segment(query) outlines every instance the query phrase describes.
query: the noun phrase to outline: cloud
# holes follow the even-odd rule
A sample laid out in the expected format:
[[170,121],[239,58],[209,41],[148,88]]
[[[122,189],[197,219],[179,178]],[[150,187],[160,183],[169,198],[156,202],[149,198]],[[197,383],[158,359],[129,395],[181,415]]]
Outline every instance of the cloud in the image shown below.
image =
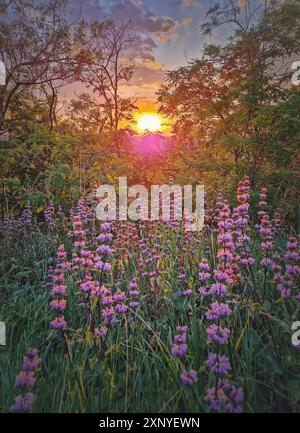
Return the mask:
[[177,39],[179,36],[179,34],[177,30],[172,31],[174,32],[165,33],[157,32],[156,35],[157,40],[163,43],[173,40]]
[[120,94],[125,97],[131,97],[136,99],[140,105],[141,100],[147,101],[148,105],[150,101],[154,103],[155,98],[155,93],[160,89],[161,85],[161,81],[157,81],[150,84],[146,83],[132,83],[128,86],[125,88],[120,89]]
[[150,33],[163,32],[167,33],[175,30],[179,24],[179,22],[174,20],[173,18],[166,16],[161,16],[147,15],[140,23],[142,31],[143,30],[150,32]]
[[112,18],[116,20],[127,21],[130,19],[134,22],[138,22],[143,14],[144,8],[143,2],[139,1],[131,0],[115,0],[108,2],[107,1],[108,13]]
[[186,27],[190,25],[188,24],[191,24],[192,20],[192,15],[187,15],[183,17],[182,21],[182,25]]
[[180,26],[180,22],[168,16],[160,16],[156,15],[146,8],[142,1],[138,0],[117,0],[110,2],[109,14],[112,19],[124,22],[131,20],[133,23],[137,31],[146,34],[155,36],[158,41],[163,42],[175,39],[179,36],[178,31],[178,27]]
[[138,69],[134,74],[132,78],[131,83],[136,84],[141,84],[139,83],[148,84],[152,84],[163,79],[164,77],[164,71],[161,69],[155,69],[157,70],[152,69],[145,65],[138,68]]
[[155,61],[147,61],[138,68],[135,72],[130,82],[126,85],[126,89],[124,89],[124,94],[135,98],[139,101],[144,98],[147,102],[148,105],[150,100],[153,102],[155,94],[161,86],[161,84],[165,77],[166,66],[162,64]]
[[154,61],[155,59],[153,52],[157,46],[154,40],[150,37],[145,34],[141,33],[135,33],[135,41],[129,49],[127,50],[126,57],[129,61],[134,62],[150,61]]
[[144,62],[144,66],[151,70],[156,71],[161,71],[165,69],[165,65],[162,64],[158,62],[156,62],[154,58],[153,59],[149,59]]

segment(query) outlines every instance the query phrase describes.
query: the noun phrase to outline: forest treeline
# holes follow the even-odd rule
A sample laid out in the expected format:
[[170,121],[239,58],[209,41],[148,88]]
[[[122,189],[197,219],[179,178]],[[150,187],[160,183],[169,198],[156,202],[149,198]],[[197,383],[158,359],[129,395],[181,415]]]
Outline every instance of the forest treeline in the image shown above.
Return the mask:
[[[199,31],[199,44],[203,37],[204,47],[197,58],[192,60],[186,65],[166,73],[165,81],[157,95],[157,103],[161,114],[172,120],[173,130],[171,150],[153,158],[145,158],[130,147],[130,139],[133,133],[130,127],[136,107],[136,100],[123,96],[122,89],[129,83],[143,59],[136,54],[146,50],[147,39],[137,32],[133,22],[115,22],[106,19],[88,24],[78,16],[70,17],[67,1],[62,0],[26,1],[0,0],[0,59],[6,66],[6,84],[0,87],[0,141],[1,187],[0,195],[2,216],[7,212],[17,211],[29,200],[37,212],[43,209],[49,199],[65,206],[84,191],[92,188],[94,182],[116,182],[119,176],[127,175],[129,181],[148,184],[166,182],[171,175],[177,183],[205,184],[208,191],[215,191],[221,188],[230,193],[240,178],[247,174],[253,186],[268,185],[273,204],[293,220],[299,210],[300,172],[300,87],[292,83],[292,63],[300,59],[300,3],[296,0],[264,2],[255,9],[251,1],[242,2],[227,0],[209,9]],[[232,36],[219,45],[208,44],[206,36],[214,34],[215,30],[224,25],[232,27]],[[76,98],[61,98],[62,90],[76,84]]]

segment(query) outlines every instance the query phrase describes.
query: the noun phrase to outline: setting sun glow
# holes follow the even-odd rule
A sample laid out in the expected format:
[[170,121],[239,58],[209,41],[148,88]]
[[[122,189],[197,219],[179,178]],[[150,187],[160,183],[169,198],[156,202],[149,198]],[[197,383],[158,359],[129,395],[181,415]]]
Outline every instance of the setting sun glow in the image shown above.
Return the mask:
[[143,113],[139,118],[137,122],[137,125],[140,131],[147,131],[154,132],[160,130],[161,126],[161,120],[159,116],[155,114]]

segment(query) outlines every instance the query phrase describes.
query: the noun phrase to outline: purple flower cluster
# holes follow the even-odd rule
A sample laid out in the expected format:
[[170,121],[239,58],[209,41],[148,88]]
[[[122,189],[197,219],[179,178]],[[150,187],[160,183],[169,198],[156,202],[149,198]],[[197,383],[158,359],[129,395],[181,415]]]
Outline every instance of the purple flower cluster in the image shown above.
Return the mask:
[[234,239],[236,252],[240,252],[235,257],[233,261],[233,265],[238,269],[237,263],[239,262],[243,265],[248,266],[254,266],[255,260],[250,254],[249,250],[249,246],[250,238],[248,234],[249,230],[249,200],[250,182],[249,177],[244,177],[238,184],[236,197],[239,204],[233,209],[232,218],[232,234]]
[[211,278],[210,266],[207,260],[203,258],[199,264],[199,268],[200,272],[198,274],[198,278],[201,284],[201,285],[198,289],[198,293],[205,298],[210,294],[209,281]]
[[259,231],[261,235],[262,239],[261,245],[261,249],[266,252],[266,256],[267,258],[267,254],[273,247],[273,232],[271,223],[268,214],[264,214],[266,215],[263,215],[260,221],[260,224]]
[[[21,370],[17,376],[16,376],[15,386],[25,389],[33,387],[36,381],[35,372],[38,368],[40,364],[40,360],[37,349],[29,348],[26,352],[25,356],[23,357],[23,361],[22,365]],[[15,397],[15,403],[11,406],[10,411],[13,412],[27,412],[31,410],[33,404],[34,398],[34,394],[30,392],[24,393],[26,394],[19,395]]]
[[98,295],[101,300],[101,303],[103,307],[102,312],[102,317],[104,321],[106,326],[110,326],[114,324],[118,319],[118,315],[122,316],[126,314],[128,310],[128,307],[125,302],[127,298],[126,293],[119,290],[112,294],[112,289],[102,286],[99,291]]
[[64,274],[64,270],[68,269],[71,265],[66,260],[67,255],[65,250],[64,245],[60,245],[56,253],[57,261],[57,265],[53,272],[50,273],[50,277],[52,278],[52,288],[51,292],[53,299],[50,303],[50,310],[58,314],[50,323],[51,329],[58,330],[64,330],[67,326],[67,322],[62,314],[66,307],[66,285],[63,284],[65,278]]
[[31,410],[34,400],[34,394],[30,392],[28,393],[23,394],[25,395],[19,395],[15,397],[15,403],[11,406],[10,411],[13,412],[28,412]]
[[193,294],[193,293],[192,289],[185,289],[187,290],[183,290],[181,293],[182,297],[188,298],[192,296]]
[[106,336],[108,332],[108,328],[105,326],[100,326],[102,327],[95,328],[95,335],[98,337],[102,338],[106,337]]
[[211,276],[210,271],[210,266],[207,260],[205,259],[201,259],[203,260],[199,263],[199,267],[200,271],[198,275],[200,281],[204,282],[210,279]]
[[220,374],[221,375],[227,375],[231,369],[230,363],[228,357],[225,355],[219,355],[215,353],[211,353],[208,358],[206,362],[206,366],[209,367],[211,372],[216,375]]
[[209,310],[207,311],[205,316],[207,320],[217,320],[223,317],[228,317],[232,314],[232,310],[230,309],[229,305],[225,303],[221,303],[217,301],[210,305]]
[[99,290],[100,283],[94,280],[92,275],[89,271],[82,279],[77,282],[83,294],[87,294],[87,298],[89,298],[91,302],[92,302],[94,298],[99,297],[100,289]]
[[129,287],[129,295],[131,299],[129,303],[129,307],[132,309],[136,309],[140,306],[140,302],[136,300],[139,298],[140,294],[139,290],[137,290],[138,286],[137,281],[138,280],[134,279],[130,282]]
[[112,307],[107,307],[102,310],[102,317],[106,325],[109,326],[113,325],[117,320],[116,312],[114,308]]
[[211,409],[217,412],[221,412],[222,411],[230,413],[238,413],[242,412],[242,404],[244,396],[242,388],[238,388],[227,380],[225,379],[220,379],[217,383],[217,385],[207,390],[207,394],[204,398],[207,403]]
[[207,341],[215,343],[219,345],[227,344],[230,333],[229,329],[225,327],[223,329],[220,325],[212,324],[214,325],[210,325],[207,329]]
[[[102,327],[94,328],[93,324],[94,320],[91,320],[89,325],[92,333],[98,337],[104,337],[107,333],[107,327],[113,325],[117,320],[117,316],[125,314],[127,310],[127,306],[123,302],[126,298],[118,292],[114,294],[111,288],[106,287],[104,283],[105,274],[111,271],[111,263],[108,261],[113,252],[109,244],[113,238],[111,231],[112,227],[108,221],[101,224],[99,235],[94,234],[93,241],[87,242],[87,230],[83,227],[88,226],[90,214],[82,203],[77,215],[73,219],[73,230],[76,240],[74,244],[75,250],[73,253],[73,269],[81,271],[81,278],[77,281],[82,293],[86,310],[88,311],[91,318],[94,314],[94,308],[98,303],[101,316],[104,322]],[[100,242],[100,246],[95,245],[95,239]]]
[[267,210],[266,212],[267,206],[267,193],[268,191],[266,187],[262,187],[264,188],[261,188],[259,205],[260,211],[259,209],[258,215],[260,219],[267,215]]
[[85,239],[86,235],[86,234],[82,220],[80,213],[73,216],[73,231],[75,238],[74,244],[75,248],[80,249],[85,247],[86,243]]
[[4,221],[0,220],[0,235],[8,237],[12,235],[17,235],[21,236],[26,237],[30,236],[38,232],[38,226],[32,212],[31,205],[29,201],[25,205],[21,215],[18,217],[12,214],[4,214]]
[[277,269],[274,275],[273,281],[276,285],[277,290],[282,298],[285,299],[290,298],[292,290],[296,290],[295,299],[300,302],[300,256],[299,250],[300,244],[295,236],[289,238],[287,245],[287,250],[284,256],[284,264],[283,268],[279,267],[275,267],[273,262],[273,268]]
[[[234,210],[232,216],[229,207],[226,201],[220,196],[218,197],[216,218],[217,222],[217,230],[216,228],[218,250],[217,251],[217,266],[214,272],[214,276],[215,282],[208,288],[200,288],[199,292],[206,297],[211,297],[215,300],[209,304],[205,316],[206,320],[216,322],[208,326],[207,331],[207,342],[211,345],[216,345],[215,351],[210,353],[205,364],[210,370],[211,374],[215,375],[215,386],[208,389],[205,398],[205,400],[213,411],[239,412],[242,410],[241,403],[243,399],[243,395],[242,390],[238,389],[225,378],[231,370],[231,366],[228,358],[223,352],[228,341],[230,334],[230,330],[226,325],[226,321],[232,314],[232,310],[228,304],[235,304],[227,299],[231,288],[235,282],[240,280],[239,269],[240,256],[236,253],[238,248],[243,249],[244,253],[243,259],[245,264],[251,265],[250,256],[247,252],[247,243],[249,240],[247,234],[249,217],[248,212],[249,206],[248,202],[249,198],[249,179],[246,178],[239,183],[237,197],[239,204]],[[207,271],[202,264],[202,271],[207,273]]]
[[[178,326],[176,329],[177,333],[173,339],[173,346],[171,351],[172,355],[176,358],[184,358],[187,354],[187,338],[188,326]],[[184,385],[193,386],[198,379],[196,370],[190,369],[188,370],[183,370],[179,377]]]
[[259,206],[261,210],[257,213],[260,219],[258,227],[259,232],[261,236],[261,248],[265,255],[261,262],[262,265],[266,267],[272,267],[272,261],[270,258],[271,252],[274,245],[274,234],[275,232],[270,219],[269,215],[267,211],[267,188],[261,188],[260,199]]
[[176,328],[177,334],[174,336],[173,341],[173,346],[171,352],[174,357],[184,358],[186,356],[187,352],[187,342],[186,344],[188,328],[187,326],[179,326]]
[[198,379],[197,373],[195,370],[191,369],[189,370],[185,370],[181,373],[180,377],[183,384],[190,386],[193,386],[194,384]]
[[50,200],[44,212],[44,216],[45,220],[48,225],[50,229],[50,231],[54,231],[56,227],[56,221],[55,216],[54,205],[53,200]]
[[161,257],[161,240],[160,233],[154,234],[154,227],[155,222],[151,221],[144,221],[139,226],[139,234],[136,225],[129,223],[120,225],[120,229],[117,240],[118,244],[122,247],[122,251],[124,252],[131,248],[136,252],[136,250],[140,250],[140,256],[137,261],[139,273],[143,278],[144,283],[150,280],[151,285],[155,284],[159,275],[159,269],[157,265]]
[[98,241],[102,242],[102,244],[98,247],[97,252],[101,256],[101,260],[97,259],[99,264],[97,268],[98,270],[99,268],[103,273],[110,272],[111,268],[111,264],[108,260],[110,255],[111,256],[113,251],[112,249],[108,244],[113,238],[113,236],[111,232],[111,224],[108,222],[104,222],[106,223],[101,224],[101,232],[99,236],[98,237]]

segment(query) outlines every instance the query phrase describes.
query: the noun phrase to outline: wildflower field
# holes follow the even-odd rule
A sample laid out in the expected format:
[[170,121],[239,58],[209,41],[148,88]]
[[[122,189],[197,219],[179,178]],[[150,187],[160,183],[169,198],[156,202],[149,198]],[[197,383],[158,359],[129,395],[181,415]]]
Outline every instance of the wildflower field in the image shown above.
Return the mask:
[[271,212],[268,203],[267,187],[257,191],[250,190],[248,177],[238,183],[235,201],[229,203],[224,195],[220,194],[205,203],[205,223],[202,232],[187,231],[182,221],[129,221],[101,222],[95,216],[96,201],[93,195],[82,197],[67,214],[50,202],[37,223],[29,205],[19,218],[7,218],[1,226],[1,289],[0,318],[6,325],[6,347],[0,348],[0,412],[182,412],[186,413],[221,412],[296,412],[300,410],[300,370],[299,345],[292,343],[292,324],[299,319],[300,288],[299,237],[278,213]]

